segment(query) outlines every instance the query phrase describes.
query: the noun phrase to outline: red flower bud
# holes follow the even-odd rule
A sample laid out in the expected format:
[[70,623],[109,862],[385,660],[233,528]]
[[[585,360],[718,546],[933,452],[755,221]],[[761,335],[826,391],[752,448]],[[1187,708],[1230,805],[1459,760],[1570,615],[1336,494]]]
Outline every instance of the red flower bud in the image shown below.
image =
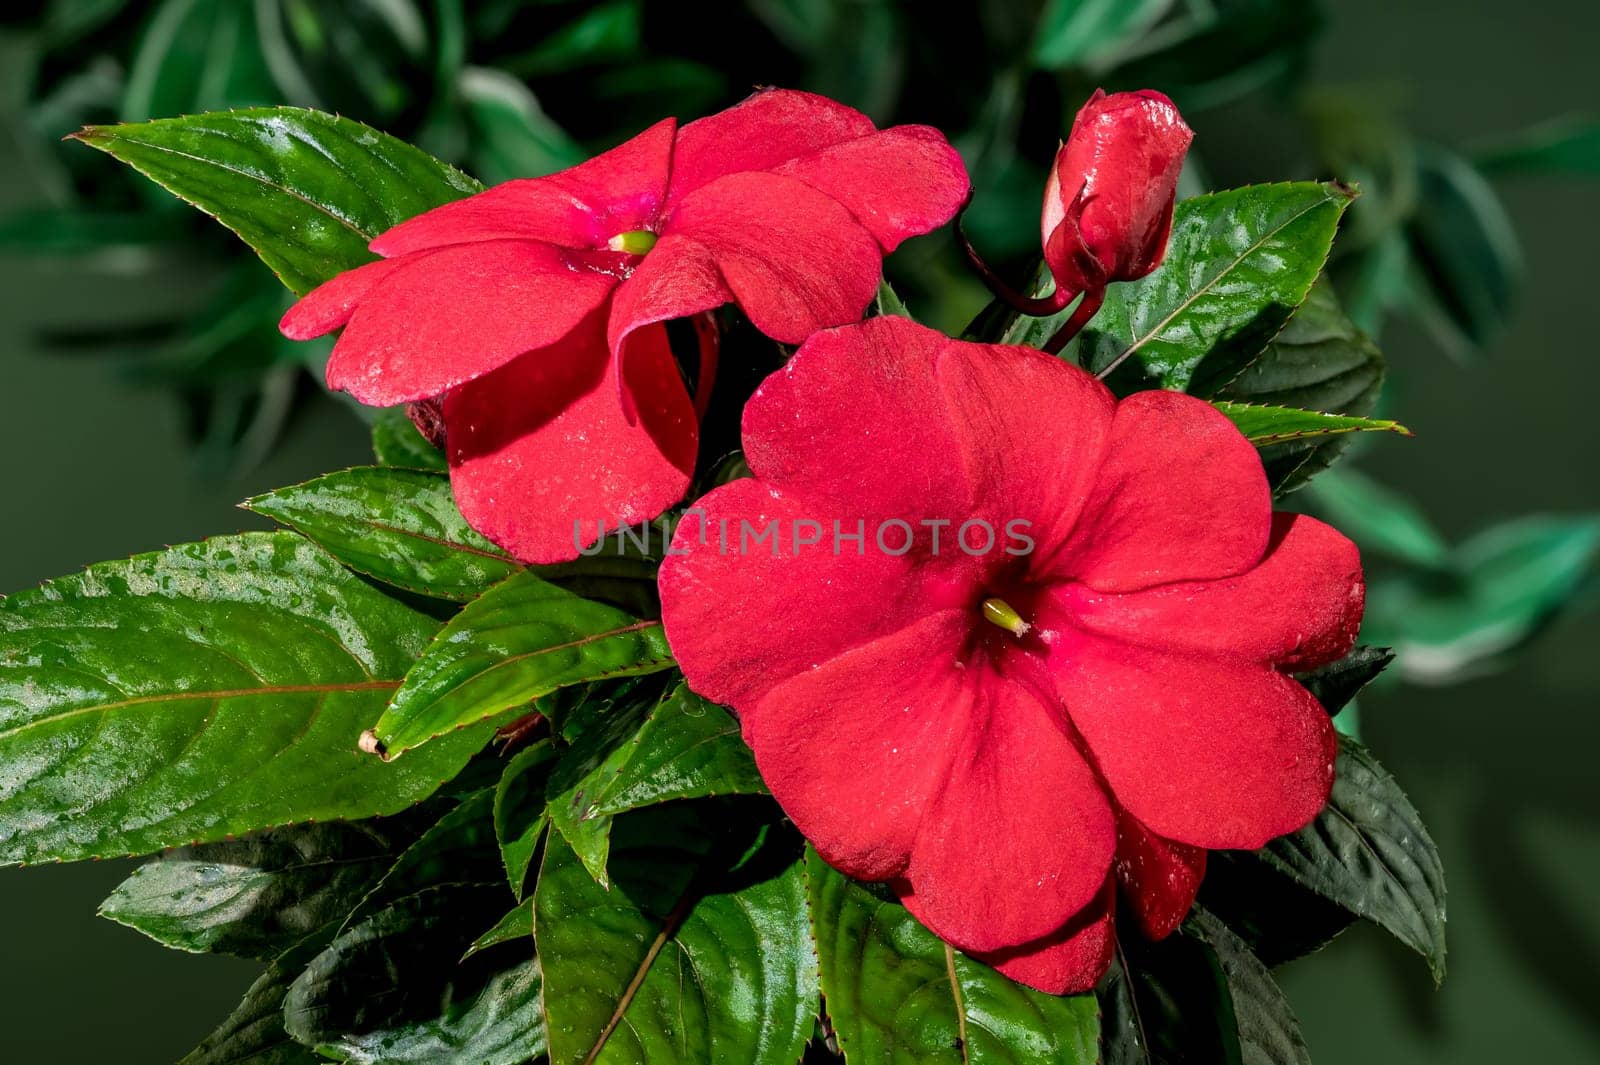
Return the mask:
[[1170,231],[1178,177],[1193,135],[1168,97],[1152,90],[1107,95],[1101,89],[1081,108],[1049,174],[1042,211],[1043,254],[1061,293],[1100,293],[1109,282],[1134,280],[1151,273],[1162,261]]

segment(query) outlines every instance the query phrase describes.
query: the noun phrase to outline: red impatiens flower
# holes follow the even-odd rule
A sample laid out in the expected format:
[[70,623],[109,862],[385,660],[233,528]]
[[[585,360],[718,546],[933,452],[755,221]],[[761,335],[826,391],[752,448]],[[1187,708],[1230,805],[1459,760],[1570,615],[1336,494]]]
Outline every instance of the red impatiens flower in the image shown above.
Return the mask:
[[382,234],[370,246],[382,259],[337,276],[302,299],[281,322],[284,334],[302,340],[345,326],[327,367],[327,382],[365,403],[384,406],[440,397],[456,502],[473,527],[526,562],[572,559],[603,520],[613,526],[651,519],[682,496],[693,466],[698,434],[697,416],[659,323],[736,302],[759,329],[779,341],[796,344],[818,329],[858,320],[875,294],[885,253],[951,219],[970,187],[959,157],[941,134],[925,126],[879,130],[863,114],[821,97],[792,91],[765,91],[728,110],[681,127],[669,118],[608,153],[550,177],[513,181],[423,214]]
[[890,883],[933,931],[1027,984],[1053,992],[1089,988],[1109,962],[1114,881],[1150,935],[1166,935],[1185,915],[1200,882],[1206,848],[1253,848],[1308,823],[1328,798],[1335,735],[1319,703],[1288,674],[1337,659],[1352,647],[1364,600],[1360,559],[1349,540],[1313,518],[1275,513],[1256,450],[1209,403],[1176,393],[1142,392],[1120,402],[1090,374],[1032,349],[956,342],[901,318],[881,318],[817,334],[751,398],[742,422],[746,457],[754,474],[707,494],[681,524],[660,575],[666,634],[693,689],[734,708],[772,793],[827,860],[851,876]]

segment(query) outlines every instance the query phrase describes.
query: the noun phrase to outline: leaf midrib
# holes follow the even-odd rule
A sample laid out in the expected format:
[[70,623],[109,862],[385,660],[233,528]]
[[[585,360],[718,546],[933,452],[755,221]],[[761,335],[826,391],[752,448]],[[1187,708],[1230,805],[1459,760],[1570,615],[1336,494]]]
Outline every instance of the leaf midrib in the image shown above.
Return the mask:
[[[109,131],[104,134],[104,143],[109,154],[116,154],[108,150],[111,144],[133,145],[177,156],[205,166],[213,167],[236,175],[275,190],[301,202],[312,209],[335,221],[367,243],[374,239],[377,234],[368,234],[347,219],[286,185],[267,179],[261,175],[222,162],[147,141],[126,137]],[[93,136],[79,135],[80,139],[96,147],[100,147]]]
[[321,694],[376,690],[394,690],[400,686],[401,681],[372,679],[366,681],[329,684],[285,685],[231,689],[191,691],[135,696],[111,702],[93,704],[34,719],[0,732],[1,743],[38,726],[58,723],[75,717],[93,713],[108,713],[144,704],[183,701],[218,700],[264,695]]
[[1184,312],[1197,300],[1208,293],[1211,289],[1240,265],[1244,260],[1257,251],[1269,240],[1316,208],[1333,201],[1333,196],[1324,188],[1322,198],[1307,206],[1265,233],[1240,253],[1222,269],[1193,292],[1144,336],[1137,338],[1112,361],[1111,367],[1119,365],[1165,329],[1176,317]]

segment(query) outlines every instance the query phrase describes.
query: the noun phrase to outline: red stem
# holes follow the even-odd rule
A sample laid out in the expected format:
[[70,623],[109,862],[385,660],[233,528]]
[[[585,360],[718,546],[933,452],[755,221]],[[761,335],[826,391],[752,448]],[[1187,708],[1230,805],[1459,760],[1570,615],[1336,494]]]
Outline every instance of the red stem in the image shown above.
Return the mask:
[[1103,288],[1086,292],[1081,301],[1068,320],[1051,338],[1041,350],[1053,355],[1059,354],[1066,344],[1079,333],[1100,308],[1104,300],[1105,291]]

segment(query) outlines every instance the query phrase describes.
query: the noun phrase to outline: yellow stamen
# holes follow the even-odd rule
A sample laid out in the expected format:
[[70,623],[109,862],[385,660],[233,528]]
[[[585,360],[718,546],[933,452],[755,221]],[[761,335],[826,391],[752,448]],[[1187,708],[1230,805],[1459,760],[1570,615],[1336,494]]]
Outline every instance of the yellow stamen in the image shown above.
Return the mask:
[[655,233],[645,230],[621,232],[608,240],[608,248],[613,251],[641,255],[648,253],[655,245],[658,239]]
[[1020,638],[1029,632],[1032,626],[1011,606],[1003,600],[993,597],[982,600],[981,609],[984,619]]

